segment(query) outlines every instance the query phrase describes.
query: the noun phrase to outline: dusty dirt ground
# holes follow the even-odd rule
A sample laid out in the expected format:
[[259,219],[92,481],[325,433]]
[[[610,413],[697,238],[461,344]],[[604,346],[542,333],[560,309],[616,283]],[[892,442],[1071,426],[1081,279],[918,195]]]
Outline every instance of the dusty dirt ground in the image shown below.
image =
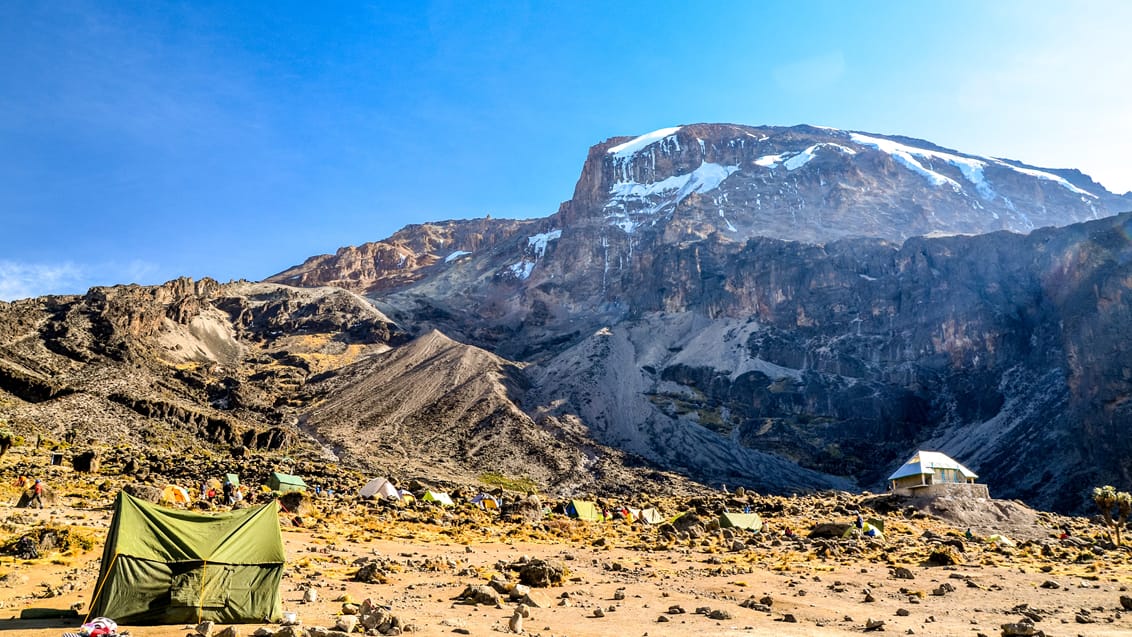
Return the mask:
[[[900,524],[893,523],[887,541],[834,540],[841,552],[817,556],[812,542],[781,537],[772,530],[802,521],[770,518],[772,532],[739,551],[708,539],[652,546],[628,524],[555,520],[553,537],[507,523],[437,525],[438,518],[404,522],[360,504],[338,503],[323,517],[306,521],[310,528],[285,527],[283,535],[289,560],[283,586],[284,611],[293,611],[305,625],[333,627],[344,597],[387,605],[400,620],[421,635],[506,633],[516,604],[504,601],[500,607],[465,605],[454,600],[469,584],[485,584],[502,563],[511,564],[524,556],[560,561],[569,571],[564,586],[534,589],[533,597],[547,607],[533,608],[522,629],[529,635],[817,635],[846,635],[864,632],[868,620],[883,620],[886,633],[971,636],[1001,634],[1000,625],[1022,619],[1020,604],[1040,618],[1035,627],[1051,635],[1132,635],[1132,615],[1120,610],[1121,591],[1132,584],[1132,571],[1122,551],[1108,551],[1106,558],[1043,559],[1039,552],[984,550],[981,544],[965,550],[960,566],[926,566],[912,558]],[[0,617],[17,617],[24,608],[66,608],[90,601],[101,541],[91,548],[25,560],[5,556],[0,564]],[[109,510],[66,507],[39,512],[5,507],[6,528],[45,522],[87,530],[98,540],[109,521]],[[75,628],[79,621],[0,619],[0,632],[31,637],[54,636]],[[384,585],[352,582],[358,558],[379,558],[389,579]],[[183,636],[193,632],[192,626],[123,626],[137,637]],[[742,601],[770,596],[770,611],[745,608]],[[896,566],[906,566],[914,579],[895,579]],[[305,588],[315,588],[318,601],[302,603]],[[237,626],[238,635],[250,635],[260,625]],[[920,520],[939,532],[947,529],[933,520]],[[676,605],[686,612],[669,612]]]

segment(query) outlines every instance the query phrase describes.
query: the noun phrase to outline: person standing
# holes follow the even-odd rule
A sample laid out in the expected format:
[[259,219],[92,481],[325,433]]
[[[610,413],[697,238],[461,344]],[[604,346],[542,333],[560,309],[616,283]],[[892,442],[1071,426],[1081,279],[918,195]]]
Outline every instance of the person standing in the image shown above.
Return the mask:
[[44,506],[43,498],[44,486],[40,479],[35,479],[34,483],[32,487],[33,494],[30,502],[33,507],[42,509]]

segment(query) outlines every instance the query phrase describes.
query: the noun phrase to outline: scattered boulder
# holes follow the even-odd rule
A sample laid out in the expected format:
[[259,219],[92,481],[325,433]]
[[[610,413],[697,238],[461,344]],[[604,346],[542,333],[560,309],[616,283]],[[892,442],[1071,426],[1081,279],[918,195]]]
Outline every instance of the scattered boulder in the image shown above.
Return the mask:
[[542,588],[562,585],[567,575],[567,569],[559,563],[537,559],[533,559],[520,564],[518,568],[520,582],[535,588]]
[[455,598],[457,600],[463,603],[477,605],[501,606],[501,599],[499,593],[489,586],[468,585],[462,593]]
[[355,581],[372,584],[384,584],[388,582],[388,578],[382,569],[380,563],[376,562],[368,562],[360,567],[351,578]]
[[952,547],[947,546],[939,546],[932,551],[927,560],[929,565],[944,566],[955,565],[963,563],[962,559],[958,552]]
[[72,457],[72,466],[74,471],[91,473],[98,472],[100,464],[100,458],[98,452],[94,450],[88,450]]
[[812,539],[840,539],[851,525],[844,523],[820,523],[811,528],[808,537]]
[[137,483],[131,483],[124,486],[123,489],[127,494],[150,503],[157,504],[161,502],[162,490],[152,485]]
[[1002,637],[1029,637],[1035,635],[1037,631],[1032,621],[1028,619],[1024,619],[1018,622],[1001,624],[1001,633]]

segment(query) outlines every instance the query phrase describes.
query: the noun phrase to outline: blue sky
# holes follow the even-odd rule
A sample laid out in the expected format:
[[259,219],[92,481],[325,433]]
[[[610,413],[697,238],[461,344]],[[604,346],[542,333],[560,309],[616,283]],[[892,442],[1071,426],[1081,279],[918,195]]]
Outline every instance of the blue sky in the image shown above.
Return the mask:
[[532,217],[551,215],[571,194],[589,146],[608,138],[697,122],[789,125],[803,123],[918,137],[967,152],[1011,158],[1046,167],[1078,167],[1115,192],[1132,190],[1127,150],[1132,149],[1132,60],[1125,43],[1132,7],[1128,2],[923,2],[381,2],[22,2],[0,2],[0,300],[50,293],[81,293],[94,284],[157,283],[178,276],[261,279],[319,253],[386,237],[408,223],[479,216]]

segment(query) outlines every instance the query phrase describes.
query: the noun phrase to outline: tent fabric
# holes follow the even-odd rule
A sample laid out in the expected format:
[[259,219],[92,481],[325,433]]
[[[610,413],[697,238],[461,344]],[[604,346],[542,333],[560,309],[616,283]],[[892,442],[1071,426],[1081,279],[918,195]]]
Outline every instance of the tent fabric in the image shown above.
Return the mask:
[[638,519],[643,522],[650,525],[661,524],[665,522],[665,518],[660,512],[660,511],[654,508],[641,509],[637,517]]
[[307,487],[306,483],[298,476],[277,472],[273,472],[269,479],[269,485],[271,489],[283,493],[291,491],[305,491]]
[[598,508],[595,503],[582,500],[571,500],[567,506],[566,513],[571,517],[583,520],[592,521],[603,521],[604,517],[602,513]]
[[480,507],[480,508],[492,510],[498,510],[500,505],[499,501],[492,496],[484,493],[479,493],[471,499],[470,503]]
[[762,527],[762,521],[760,516],[756,513],[739,513],[725,512],[720,514],[719,523],[721,528],[736,528],[746,530],[759,531]]
[[454,503],[446,492],[425,491],[424,495],[421,498],[422,501],[429,502],[435,502],[443,506],[454,506]]
[[225,476],[226,481],[232,485],[236,487],[240,486],[240,480],[238,475],[230,473]]
[[110,616],[127,625],[198,623],[205,620],[221,623],[254,623],[277,620],[282,609],[279,588],[285,559],[275,502],[216,515],[208,515],[156,506],[122,493],[116,499],[114,516],[107,535],[90,615]]
[[365,484],[359,491],[359,496],[363,498],[370,498],[379,497],[397,500],[402,499],[395,486],[387,478],[374,478]]
[[869,522],[865,522],[860,529],[853,525],[849,526],[842,535],[843,538],[848,538],[856,536],[862,536],[875,537],[879,538],[883,537],[883,529]]
[[187,490],[182,487],[175,485],[167,485],[163,490],[160,498],[162,502],[166,502],[172,504],[191,504],[191,498]]

